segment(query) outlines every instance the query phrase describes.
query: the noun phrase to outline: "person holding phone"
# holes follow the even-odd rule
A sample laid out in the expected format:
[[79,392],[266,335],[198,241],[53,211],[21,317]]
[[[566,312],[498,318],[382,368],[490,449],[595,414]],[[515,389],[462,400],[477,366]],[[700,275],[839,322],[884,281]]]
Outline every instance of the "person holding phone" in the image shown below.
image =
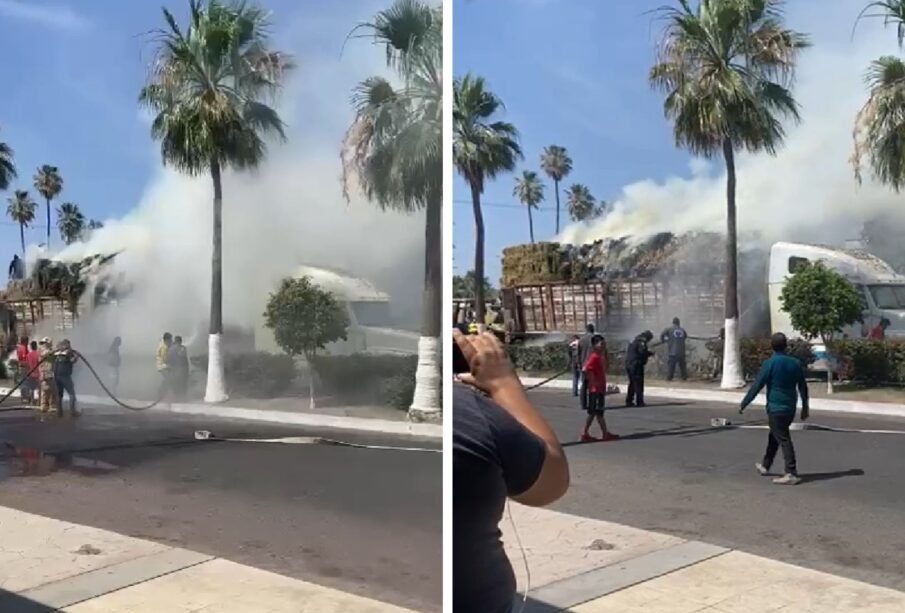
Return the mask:
[[509,613],[512,609],[516,588],[515,576],[502,544],[499,526],[508,498],[529,506],[545,506],[562,497],[569,487],[569,471],[567,459],[554,432],[528,398],[501,343],[492,333],[465,335],[455,329],[454,360],[464,372],[458,375],[453,390],[453,610],[458,613]]

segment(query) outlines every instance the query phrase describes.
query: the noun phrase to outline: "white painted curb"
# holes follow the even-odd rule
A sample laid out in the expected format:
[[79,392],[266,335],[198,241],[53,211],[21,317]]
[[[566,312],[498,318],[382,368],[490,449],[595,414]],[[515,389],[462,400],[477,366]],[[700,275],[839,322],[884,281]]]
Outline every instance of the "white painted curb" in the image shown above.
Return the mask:
[[[174,403],[170,405],[162,403],[150,410],[157,412],[164,412],[193,415],[203,415],[221,418],[249,420],[289,425],[329,428],[437,439],[442,439],[442,425],[341,416],[243,408],[211,404]],[[89,396],[79,396],[79,400],[89,404],[117,407],[116,403],[107,397]],[[122,399],[124,403],[137,406],[148,404],[148,401]]]
[[[890,417],[905,417],[905,405],[901,404],[872,402],[838,400],[821,398],[810,398],[810,409],[814,411],[885,416]],[[738,406],[744,397],[745,392],[741,392],[684,388],[678,388],[645,386],[645,396],[693,401],[726,403]],[[572,390],[571,380],[557,379],[547,383],[542,387]],[[534,377],[524,377],[520,380],[526,386],[536,385],[544,380]],[[752,404],[758,406],[765,406],[765,397],[761,393]]]

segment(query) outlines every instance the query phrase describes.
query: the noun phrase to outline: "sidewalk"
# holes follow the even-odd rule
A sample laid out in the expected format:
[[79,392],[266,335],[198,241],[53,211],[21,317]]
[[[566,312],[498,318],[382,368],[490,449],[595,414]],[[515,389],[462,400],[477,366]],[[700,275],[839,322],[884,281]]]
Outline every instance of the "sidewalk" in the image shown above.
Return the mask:
[[[307,400],[303,399],[294,404],[285,402],[273,407],[261,408],[262,402],[248,401],[246,406],[234,406],[242,401],[230,401],[226,404],[188,403],[158,404],[152,411],[258,421],[278,424],[349,430],[425,438],[437,440],[442,439],[442,424],[418,423],[407,421],[404,412],[378,407],[357,407],[353,408],[331,407],[313,411],[307,408]],[[80,402],[108,407],[118,407],[108,396],[79,395]],[[147,405],[151,401],[121,398],[124,403],[135,406]],[[0,387],[0,398],[10,392],[10,387]],[[11,397],[16,398],[21,396],[17,390]],[[388,415],[397,419],[387,419]]]
[[519,612],[526,583],[525,559],[517,543],[516,532],[521,537],[531,576],[531,587],[524,613],[551,613],[555,611],[572,611],[580,613],[897,613],[905,610],[905,593],[707,544],[591,519],[510,503],[516,530],[505,516],[502,525],[504,541],[517,576],[520,593],[514,611]]
[[[645,383],[645,397],[705,402],[715,402],[739,405],[747,390],[721,390],[714,384],[696,383],[661,385],[649,385]],[[877,415],[891,417],[905,417],[905,404],[892,402],[880,402],[857,400],[846,400],[822,397],[815,395],[810,402],[811,410],[817,412],[821,411],[864,415]],[[563,379],[555,379],[545,384],[540,388],[571,390],[571,380]],[[525,386],[535,385],[542,382],[544,378],[524,375],[521,379]],[[617,384],[623,392],[626,388],[627,382],[621,379],[612,379],[611,383]],[[763,393],[753,402],[754,406],[765,406],[765,397]],[[654,383],[667,383],[664,381],[657,381]]]
[[7,613],[26,613],[61,610],[72,613],[109,613],[113,611],[185,613],[242,613],[250,611],[265,613],[337,613],[347,611],[370,613],[412,613],[402,608],[195,552],[129,537],[106,531],[0,507],[0,611]]

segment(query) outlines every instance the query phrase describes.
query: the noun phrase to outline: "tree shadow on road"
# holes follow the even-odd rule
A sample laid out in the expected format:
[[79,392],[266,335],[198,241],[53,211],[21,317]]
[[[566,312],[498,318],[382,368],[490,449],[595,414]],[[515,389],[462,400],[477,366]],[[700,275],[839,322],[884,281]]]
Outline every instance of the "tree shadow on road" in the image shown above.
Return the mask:
[[57,610],[14,593],[0,589],[0,610],[4,613],[49,613]]
[[831,472],[817,473],[799,474],[803,484],[812,482],[816,482],[851,476],[864,476],[866,472],[862,469],[849,469],[847,470]]

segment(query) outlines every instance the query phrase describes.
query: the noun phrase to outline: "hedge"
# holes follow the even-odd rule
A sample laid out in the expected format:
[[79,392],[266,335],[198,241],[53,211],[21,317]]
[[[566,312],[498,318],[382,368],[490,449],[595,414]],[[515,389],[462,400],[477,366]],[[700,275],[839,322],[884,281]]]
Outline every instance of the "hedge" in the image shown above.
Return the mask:
[[869,384],[905,384],[905,341],[886,340],[882,341],[857,339],[835,341],[830,344],[830,353],[839,363],[839,371],[840,379]]
[[409,408],[414,393],[415,373],[418,359],[416,355],[383,355],[363,354],[315,356],[312,361],[312,365],[319,378],[322,389],[350,401],[363,401],[372,402],[376,399],[385,404],[399,408]]
[[[746,379],[753,379],[757,374],[763,362],[773,354],[770,338],[742,338],[740,343],[743,373]],[[789,343],[789,354],[799,359],[805,368],[814,362],[815,358],[811,345],[806,341],[801,339],[791,339]]]
[[[294,361],[286,354],[273,354],[266,352],[250,352],[248,353],[228,353],[224,355],[224,371],[230,394],[241,397],[256,398],[271,398],[279,396],[287,391],[298,374]],[[206,355],[191,357],[194,368],[206,372],[208,359]]]

